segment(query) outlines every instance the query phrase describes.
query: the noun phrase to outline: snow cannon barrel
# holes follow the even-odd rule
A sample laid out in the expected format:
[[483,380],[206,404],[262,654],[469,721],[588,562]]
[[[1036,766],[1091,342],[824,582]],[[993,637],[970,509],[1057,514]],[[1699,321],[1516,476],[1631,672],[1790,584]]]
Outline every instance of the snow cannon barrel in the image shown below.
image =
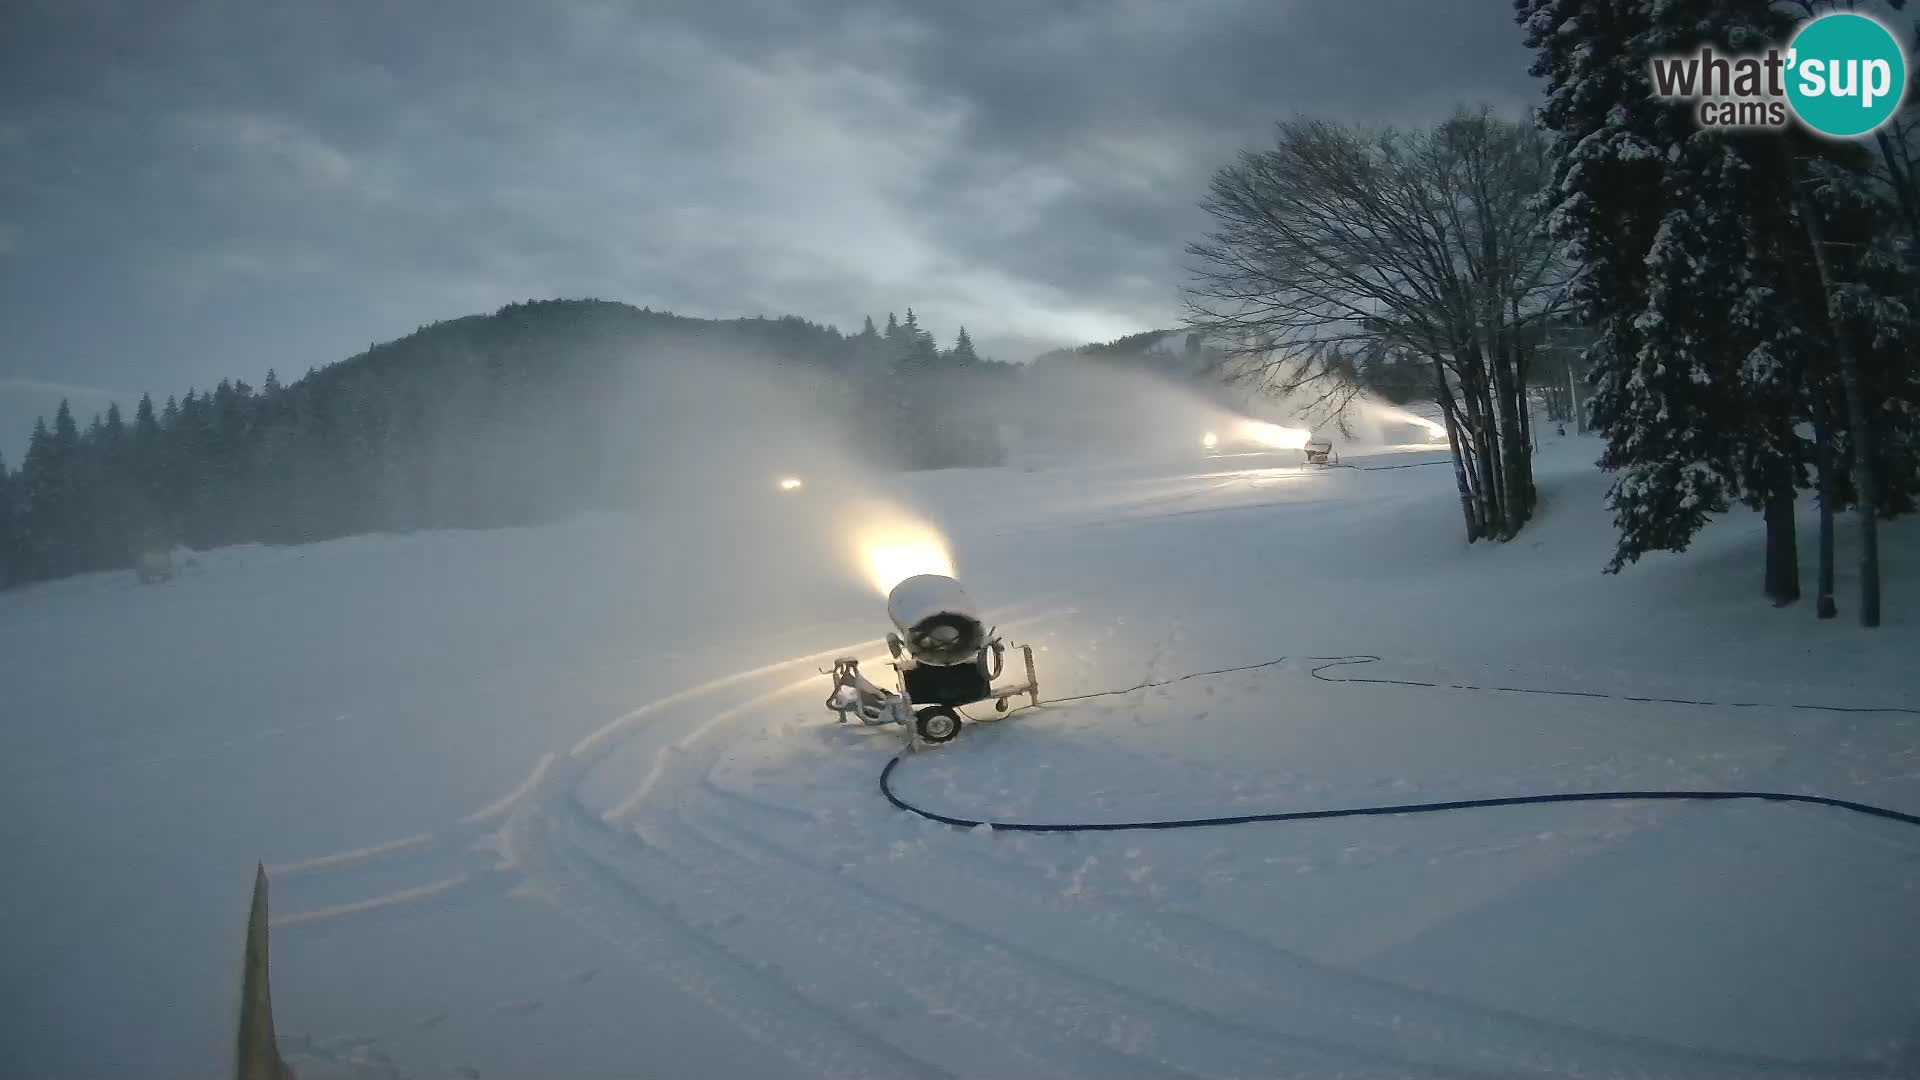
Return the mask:
[[976,604],[955,579],[943,575],[923,574],[906,578],[895,586],[888,596],[888,614],[904,646],[917,663],[938,666],[952,666],[975,661],[987,644],[987,628],[978,616]]

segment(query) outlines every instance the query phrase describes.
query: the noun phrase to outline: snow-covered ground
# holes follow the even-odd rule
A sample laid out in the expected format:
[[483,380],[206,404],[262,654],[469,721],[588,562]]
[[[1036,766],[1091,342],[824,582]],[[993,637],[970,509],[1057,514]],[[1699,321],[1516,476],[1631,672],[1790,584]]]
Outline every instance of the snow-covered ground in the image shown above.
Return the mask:
[[[728,527],[603,515],[536,529],[365,538],[210,553],[160,587],[94,575],[0,596],[0,1076],[213,1076],[228,1067],[244,919],[255,860],[272,878],[274,1000],[283,1046],[301,1076],[1909,1076],[1920,1070],[1920,830],[1827,809],[1772,804],[1571,804],[1190,831],[1088,835],[953,831],[894,811],[879,797],[898,730],[843,727],[821,708],[834,654],[880,652],[883,601],[793,497]],[[1548,437],[1539,520],[1509,546],[1464,546],[1447,468],[1299,471],[1290,454],[896,479],[888,495],[944,529],[966,585],[1005,631],[1036,646],[1045,696],[1286,657],[1260,670],[1016,713],[905,762],[901,794],[966,817],[1102,822],[1603,788],[1772,788],[1920,809],[1920,716],[1746,709],[1324,681],[1357,676],[1674,698],[1907,707],[1920,704],[1920,530],[1902,521],[1885,532],[1888,625],[1815,621],[1759,599],[1758,518],[1716,522],[1688,554],[1602,576],[1611,536],[1595,442]],[[1842,604],[1851,607],[1852,529],[1842,527]]]

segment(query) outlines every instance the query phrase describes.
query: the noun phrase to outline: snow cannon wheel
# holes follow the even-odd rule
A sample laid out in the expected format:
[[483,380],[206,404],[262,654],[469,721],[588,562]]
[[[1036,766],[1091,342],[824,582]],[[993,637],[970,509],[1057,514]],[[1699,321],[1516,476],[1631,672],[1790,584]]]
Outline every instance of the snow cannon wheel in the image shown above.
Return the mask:
[[995,707],[997,712],[1004,713],[1008,710],[1009,703],[1008,698],[1003,697],[997,699]]
[[928,743],[944,743],[956,737],[962,726],[961,718],[956,711],[946,705],[924,707],[917,712],[915,725],[918,735]]

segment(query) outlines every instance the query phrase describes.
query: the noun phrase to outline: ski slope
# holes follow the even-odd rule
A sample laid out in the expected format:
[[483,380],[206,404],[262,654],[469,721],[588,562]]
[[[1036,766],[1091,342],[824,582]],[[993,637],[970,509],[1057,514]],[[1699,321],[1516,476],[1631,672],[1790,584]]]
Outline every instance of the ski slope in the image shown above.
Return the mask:
[[[1900,1076],[1920,1070],[1920,829],[1816,808],[1759,804],[1575,804],[1177,832],[1042,836],[948,829],[891,810],[874,785],[902,732],[835,724],[820,669],[841,653],[883,656],[884,604],[811,503],[774,496],[726,527],[606,514],[534,529],[355,538],[305,547],[216,550],[163,587],[102,574],[0,595],[0,956],[0,1076],[217,1075],[229,1062],[242,929],[255,860],[272,875],[274,1001],[283,1048],[300,1076],[1212,1077],[1217,1076]],[[1760,600],[1757,514],[1715,522],[1691,551],[1602,576],[1612,537],[1593,442],[1568,437],[1542,448],[1540,518],[1509,546],[1464,546],[1448,469],[1300,470],[1290,454],[899,476],[878,494],[942,529],[961,578],[1011,639],[1034,643],[1044,697],[1284,658],[1267,668],[1015,713],[902,763],[897,787],[916,802],[959,816],[1035,821],[1112,821],[1626,788],[1771,787],[1920,810],[1920,716],[1621,701],[1338,681],[1374,678],[1677,698],[1873,707],[1920,705],[1920,531],[1903,521],[1885,530],[1888,625],[1868,633],[1851,622],[1851,529],[1842,525],[1840,621]]]

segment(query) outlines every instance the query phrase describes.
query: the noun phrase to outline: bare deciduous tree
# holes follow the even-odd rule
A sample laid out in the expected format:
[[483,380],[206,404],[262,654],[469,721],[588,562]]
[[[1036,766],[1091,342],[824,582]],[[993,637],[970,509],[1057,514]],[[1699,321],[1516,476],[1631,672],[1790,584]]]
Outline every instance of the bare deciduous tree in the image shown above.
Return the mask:
[[1368,131],[1307,117],[1280,124],[1273,149],[1244,152],[1216,173],[1202,205],[1216,222],[1206,240],[1187,247],[1198,262],[1186,295],[1189,321],[1222,341],[1232,373],[1309,402],[1308,411],[1335,418],[1365,388],[1367,372],[1417,356],[1432,368],[1431,391],[1445,418],[1469,540],[1513,537],[1529,517],[1534,503],[1527,391],[1529,358],[1564,292],[1564,263],[1547,230],[1540,193],[1549,173],[1544,142],[1532,126],[1464,110],[1428,132]]

